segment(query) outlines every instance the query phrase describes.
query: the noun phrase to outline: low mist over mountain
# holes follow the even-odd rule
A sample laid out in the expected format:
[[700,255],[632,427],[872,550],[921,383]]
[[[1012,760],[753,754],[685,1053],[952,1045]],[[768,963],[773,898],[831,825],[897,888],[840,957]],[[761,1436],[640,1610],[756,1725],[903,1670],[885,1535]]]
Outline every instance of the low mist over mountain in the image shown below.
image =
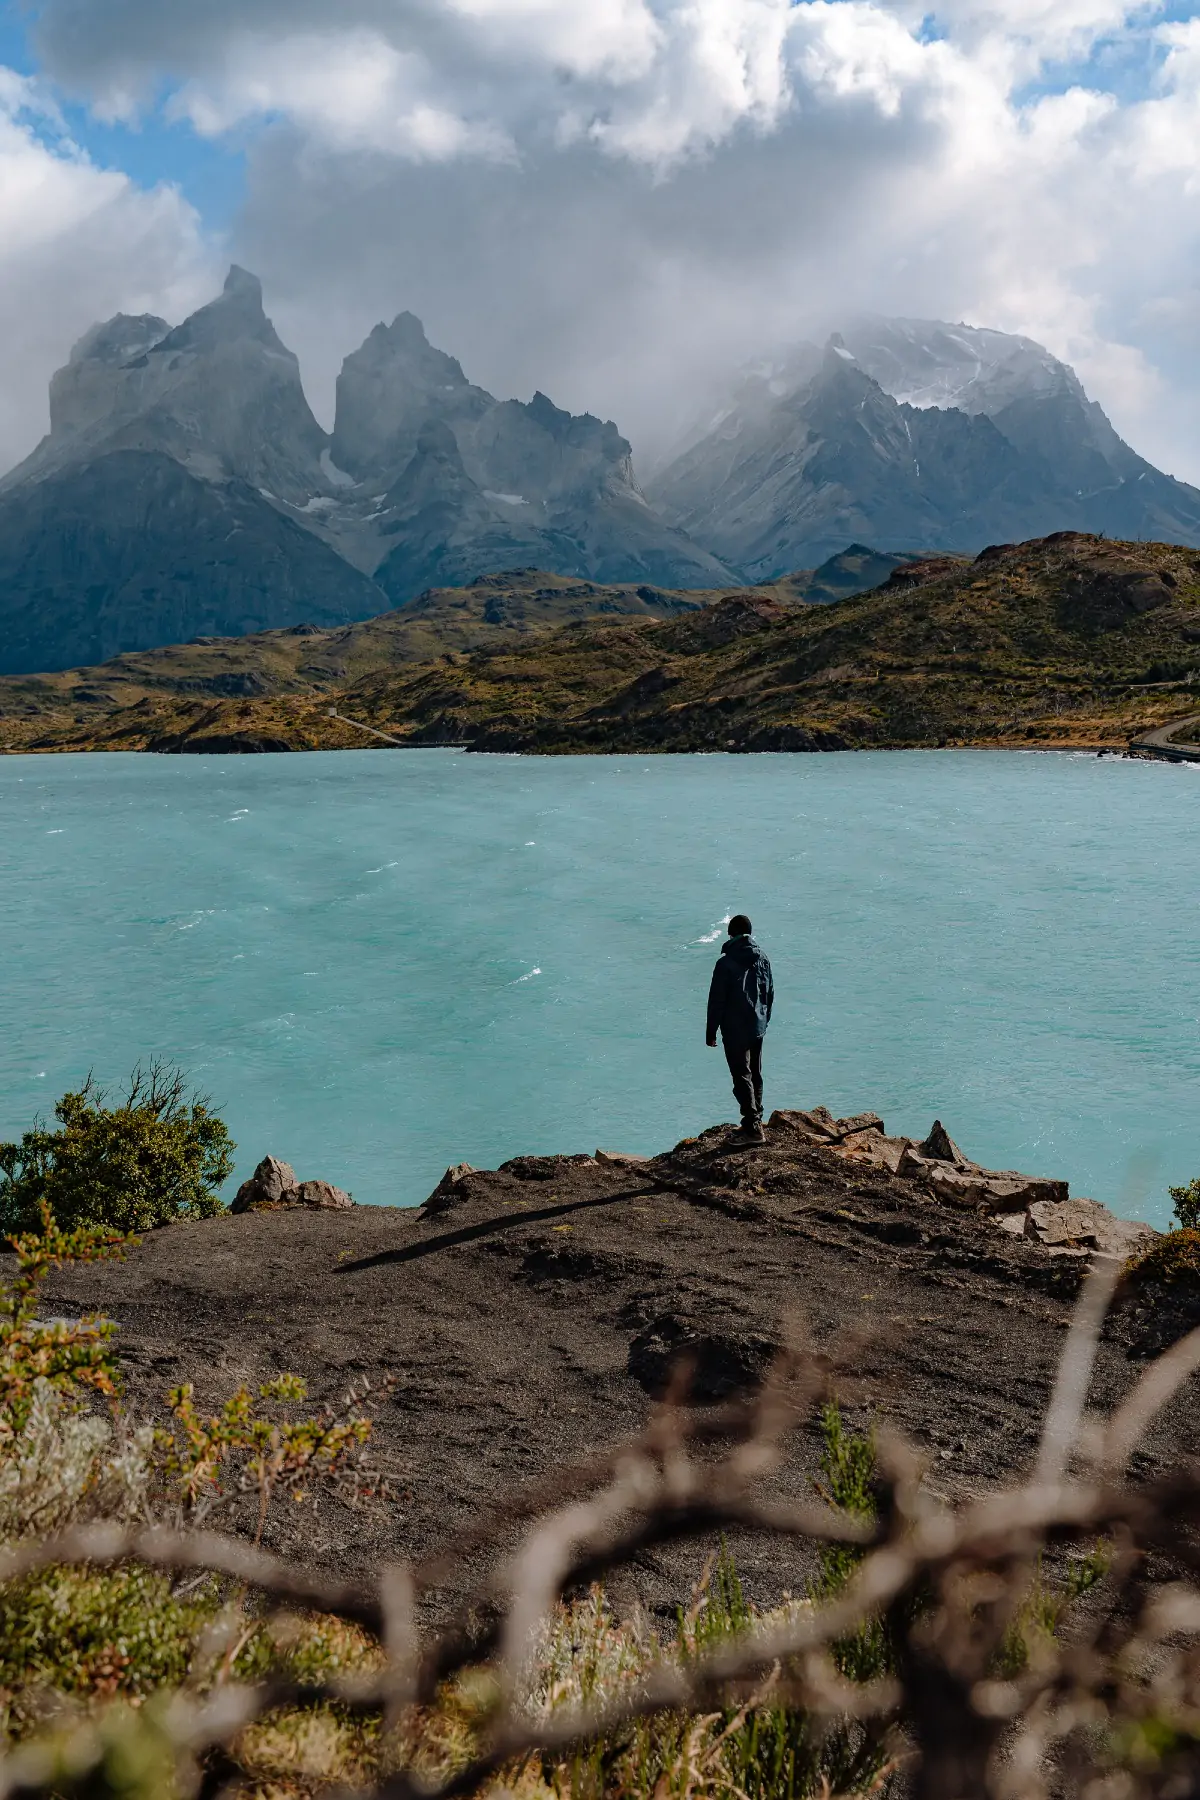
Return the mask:
[[408,314],[375,330],[343,368],[333,437],[320,428],[305,399],[298,363],[265,315],[259,281],[234,267],[222,295],[173,330],[160,318],[118,316],[86,334],[51,384],[51,431],[28,459],[0,483],[0,671],[65,668],[202,634],[240,634],[305,622],[332,625],[381,613],[427,588],[521,565],[594,580],[680,587],[725,586],[738,577],[649,509],[634,480],[629,446],[612,424],[564,413],[540,393],[528,404],[500,402],[468,382],[457,362],[429,345],[419,321]]
[[853,539],[888,548],[900,544],[972,554],[990,542],[1023,540],[1064,529],[1200,545],[1200,490],[1158,472],[1124,443],[1070,369],[1030,339],[939,322],[866,318],[846,327],[823,347],[803,343],[778,362],[745,372],[718,410],[686,436],[647,492],[665,515],[752,580],[764,580],[827,556]]

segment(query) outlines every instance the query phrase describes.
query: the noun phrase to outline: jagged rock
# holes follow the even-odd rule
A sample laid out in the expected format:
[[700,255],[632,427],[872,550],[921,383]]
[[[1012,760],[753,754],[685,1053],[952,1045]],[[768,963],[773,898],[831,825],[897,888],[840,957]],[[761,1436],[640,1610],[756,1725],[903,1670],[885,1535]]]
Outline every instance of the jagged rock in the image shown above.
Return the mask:
[[262,1159],[250,1178],[239,1187],[231,1206],[232,1213],[248,1212],[258,1206],[278,1206],[283,1200],[285,1195],[295,1190],[299,1185],[293,1167],[270,1154]]
[[769,1127],[793,1131],[815,1142],[841,1143],[861,1133],[874,1132],[882,1134],[884,1130],[883,1121],[877,1113],[864,1113],[836,1120],[827,1107],[818,1106],[808,1110],[794,1109],[777,1109],[768,1120]]
[[610,1152],[597,1148],[594,1159],[597,1163],[621,1166],[635,1166],[647,1163],[650,1159],[645,1156],[629,1153]]
[[302,1206],[325,1210],[339,1210],[353,1207],[355,1203],[350,1194],[322,1180],[308,1180],[284,1195],[281,1203],[286,1206]]
[[872,1131],[847,1139],[846,1153],[870,1162],[873,1166],[882,1167],[893,1173],[898,1173],[906,1151],[911,1147],[911,1140],[903,1137],[890,1137],[878,1131]]
[[829,1142],[836,1134],[836,1121],[826,1107],[819,1106],[808,1110],[796,1109],[776,1109],[768,1119],[768,1129],[791,1131],[813,1142]]
[[932,1160],[949,1162],[960,1167],[974,1167],[950,1137],[940,1120],[935,1120],[927,1137],[917,1147],[920,1153],[925,1157]]
[[1024,1212],[1013,1212],[996,1214],[993,1222],[997,1228],[1012,1236],[1023,1239],[1030,1238],[1034,1235],[1030,1227],[1029,1214]]
[[421,1209],[424,1216],[436,1216],[456,1209],[466,1204],[470,1197],[467,1178],[476,1171],[468,1162],[449,1167]]
[[973,1166],[959,1167],[943,1162],[930,1162],[910,1150],[903,1157],[898,1173],[924,1180],[941,1198],[969,1208],[984,1207],[999,1213],[1025,1212],[1034,1202],[1062,1202],[1068,1197],[1068,1183],[1056,1179],[1028,1176],[1017,1172],[989,1171]]

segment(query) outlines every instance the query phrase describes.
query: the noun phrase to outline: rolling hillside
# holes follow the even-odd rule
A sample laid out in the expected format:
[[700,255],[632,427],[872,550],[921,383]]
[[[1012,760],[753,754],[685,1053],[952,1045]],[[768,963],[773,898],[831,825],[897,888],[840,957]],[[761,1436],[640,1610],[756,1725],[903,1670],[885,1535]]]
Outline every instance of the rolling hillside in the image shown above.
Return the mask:
[[874,591],[821,606],[789,604],[785,586],[739,591],[671,618],[583,617],[559,630],[443,654],[440,660],[332,677],[325,691],[238,698],[142,697],[136,705],[56,719],[6,717],[7,747],[184,749],[361,747],[369,740],[329,708],[407,743],[508,751],[791,750],[985,744],[1122,747],[1135,735],[1200,703],[1200,554],[1186,549],[1064,533],[1023,544],[992,547],[970,564],[944,557],[902,566]]

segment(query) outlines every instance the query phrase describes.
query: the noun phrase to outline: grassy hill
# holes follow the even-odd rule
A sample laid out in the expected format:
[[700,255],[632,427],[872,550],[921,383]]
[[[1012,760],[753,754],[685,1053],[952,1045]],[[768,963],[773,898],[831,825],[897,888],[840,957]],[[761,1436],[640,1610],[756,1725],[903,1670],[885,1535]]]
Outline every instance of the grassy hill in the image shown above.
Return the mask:
[[[369,740],[341,719],[329,718],[330,695],[340,712],[408,742],[550,752],[601,750],[811,749],[958,744],[1125,745],[1131,737],[1200,703],[1200,554],[1183,548],[1064,533],[1020,545],[995,547],[970,563],[942,558],[901,566],[876,590],[823,606],[796,606],[785,585],[741,591],[663,619],[624,613],[584,617],[554,632],[531,630],[441,654],[437,661],[353,671],[347,655],[322,690],[199,701],[142,696],[134,706],[49,727],[44,717],[38,747],[223,748],[258,739],[260,747],[360,747]],[[20,736],[11,716],[0,730]]]
[[188,643],[119,656],[99,665],[51,674],[0,678],[0,743],[11,749],[73,747],[83,738],[141,749],[143,740],[231,703],[256,702],[263,719],[291,718],[325,695],[376,671],[417,663],[490,643],[521,642],[576,620],[592,617],[668,618],[695,610],[718,595],[626,585],[607,586],[533,570],[480,577],[464,589],[433,588],[402,608],[344,627],[322,629],[310,624],[236,637],[198,638]]

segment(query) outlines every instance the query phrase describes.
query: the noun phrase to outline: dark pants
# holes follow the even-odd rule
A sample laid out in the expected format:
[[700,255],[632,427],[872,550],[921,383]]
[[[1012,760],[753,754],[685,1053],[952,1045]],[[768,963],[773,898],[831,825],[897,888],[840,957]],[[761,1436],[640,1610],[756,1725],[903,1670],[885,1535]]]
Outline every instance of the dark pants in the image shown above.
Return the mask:
[[761,1122],[763,1091],[762,1062],[763,1040],[758,1038],[746,1044],[723,1038],[724,1052],[733,1082],[733,1092],[740,1108],[743,1123]]

